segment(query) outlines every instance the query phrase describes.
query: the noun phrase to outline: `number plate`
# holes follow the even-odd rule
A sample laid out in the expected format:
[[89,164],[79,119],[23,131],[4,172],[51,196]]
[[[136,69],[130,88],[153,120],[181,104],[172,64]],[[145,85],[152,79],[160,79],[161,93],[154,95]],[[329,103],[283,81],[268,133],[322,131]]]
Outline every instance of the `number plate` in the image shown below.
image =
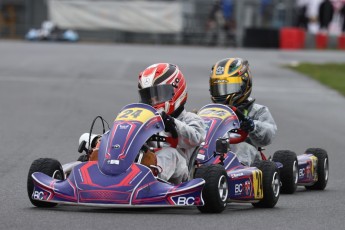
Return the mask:
[[256,170],[252,172],[253,174],[253,182],[254,194],[254,198],[257,199],[261,199],[263,198],[263,194],[262,179],[262,171],[260,170]]
[[131,109],[126,109],[121,112],[117,117],[115,120],[116,121],[139,121],[143,123],[155,116],[155,114],[149,110],[142,108],[129,108]]
[[232,115],[230,112],[221,108],[211,108],[207,109],[207,108],[205,109],[200,111],[198,114],[199,115],[202,117],[214,117],[224,119]]

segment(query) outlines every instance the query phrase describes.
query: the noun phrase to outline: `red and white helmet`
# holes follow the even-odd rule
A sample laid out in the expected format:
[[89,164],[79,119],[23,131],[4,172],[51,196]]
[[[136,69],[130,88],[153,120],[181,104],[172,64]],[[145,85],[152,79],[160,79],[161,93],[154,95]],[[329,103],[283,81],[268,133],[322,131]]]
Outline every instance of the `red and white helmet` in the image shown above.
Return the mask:
[[152,106],[160,112],[164,111],[170,115],[181,106],[185,104],[187,99],[187,91],[186,82],[184,77],[182,73],[176,65],[167,63],[158,63],[152,65],[148,67],[143,71],[139,75],[139,82],[138,86],[139,90],[139,95],[142,103],[148,104]]

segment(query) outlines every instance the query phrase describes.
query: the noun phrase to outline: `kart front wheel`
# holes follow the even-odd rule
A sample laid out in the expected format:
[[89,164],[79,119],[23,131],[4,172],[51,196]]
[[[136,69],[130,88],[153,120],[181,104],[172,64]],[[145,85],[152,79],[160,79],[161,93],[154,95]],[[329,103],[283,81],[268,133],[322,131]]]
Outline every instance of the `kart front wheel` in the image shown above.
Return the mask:
[[196,207],[203,213],[218,213],[222,212],[225,208],[227,204],[227,200],[229,192],[228,188],[227,175],[225,170],[223,166],[217,164],[213,165],[203,166],[198,168],[195,174],[195,178],[203,178],[206,182],[202,192],[202,197],[206,205]]
[[317,170],[318,180],[316,183],[310,186],[305,186],[306,189],[311,190],[324,190],[327,185],[329,176],[329,165],[328,156],[327,152],[323,149],[319,148],[310,148],[306,150],[307,155],[308,154],[312,154],[316,157],[318,158]]
[[256,203],[252,203],[253,207],[268,208],[273,208],[276,204],[278,201],[280,193],[280,178],[278,169],[274,162],[265,160],[257,163],[256,162],[255,166],[262,171],[262,175],[263,179],[262,178],[263,192],[263,199]]
[[297,187],[298,179],[298,161],[296,153],[288,150],[279,150],[274,153],[273,158],[272,160],[275,162],[279,162],[283,164],[283,168],[280,169],[280,178],[282,183],[281,192],[284,193],[288,194],[292,194],[296,191]]
[[38,207],[53,207],[57,205],[56,203],[45,202],[32,199],[32,196],[34,188],[34,184],[33,180],[32,175],[35,172],[41,172],[56,179],[63,180],[64,176],[62,167],[59,161],[49,158],[39,158],[32,163],[30,168],[29,171],[27,181],[27,190],[29,198],[32,204]]

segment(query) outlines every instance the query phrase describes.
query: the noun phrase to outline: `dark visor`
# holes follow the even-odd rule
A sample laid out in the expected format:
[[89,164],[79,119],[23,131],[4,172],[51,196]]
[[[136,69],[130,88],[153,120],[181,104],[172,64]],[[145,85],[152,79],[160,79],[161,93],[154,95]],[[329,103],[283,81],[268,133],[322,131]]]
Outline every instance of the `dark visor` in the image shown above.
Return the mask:
[[219,84],[211,85],[210,91],[211,89],[211,95],[214,96],[221,96],[228,95],[234,93],[240,92],[241,88],[241,84],[239,83],[235,83],[230,84]]
[[166,85],[157,85],[139,90],[139,95],[142,103],[148,104],[153,106],[170,100],[173,96],[174,94],[174,90],[173,86],[169,84],[164,84]]

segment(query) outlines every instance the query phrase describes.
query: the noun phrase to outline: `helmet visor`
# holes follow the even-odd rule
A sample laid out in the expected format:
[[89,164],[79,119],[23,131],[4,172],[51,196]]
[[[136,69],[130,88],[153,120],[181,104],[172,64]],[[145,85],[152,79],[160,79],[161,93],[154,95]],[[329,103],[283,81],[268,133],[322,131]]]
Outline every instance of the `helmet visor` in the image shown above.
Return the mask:
[[168,101],[173,98],[174,93],[174,89],[172,85],[168,84],[163,84],[165,85],[154,85],[154,86],[142,89],[139,90],[140,102],[154,106],[155,105]]
[[213,96],[222,96],[231,94],[236,93],[241,91],[241,84],[239,83],[234,83],[230,84],[217,84],[211,85],[210,89],[212,97]]

